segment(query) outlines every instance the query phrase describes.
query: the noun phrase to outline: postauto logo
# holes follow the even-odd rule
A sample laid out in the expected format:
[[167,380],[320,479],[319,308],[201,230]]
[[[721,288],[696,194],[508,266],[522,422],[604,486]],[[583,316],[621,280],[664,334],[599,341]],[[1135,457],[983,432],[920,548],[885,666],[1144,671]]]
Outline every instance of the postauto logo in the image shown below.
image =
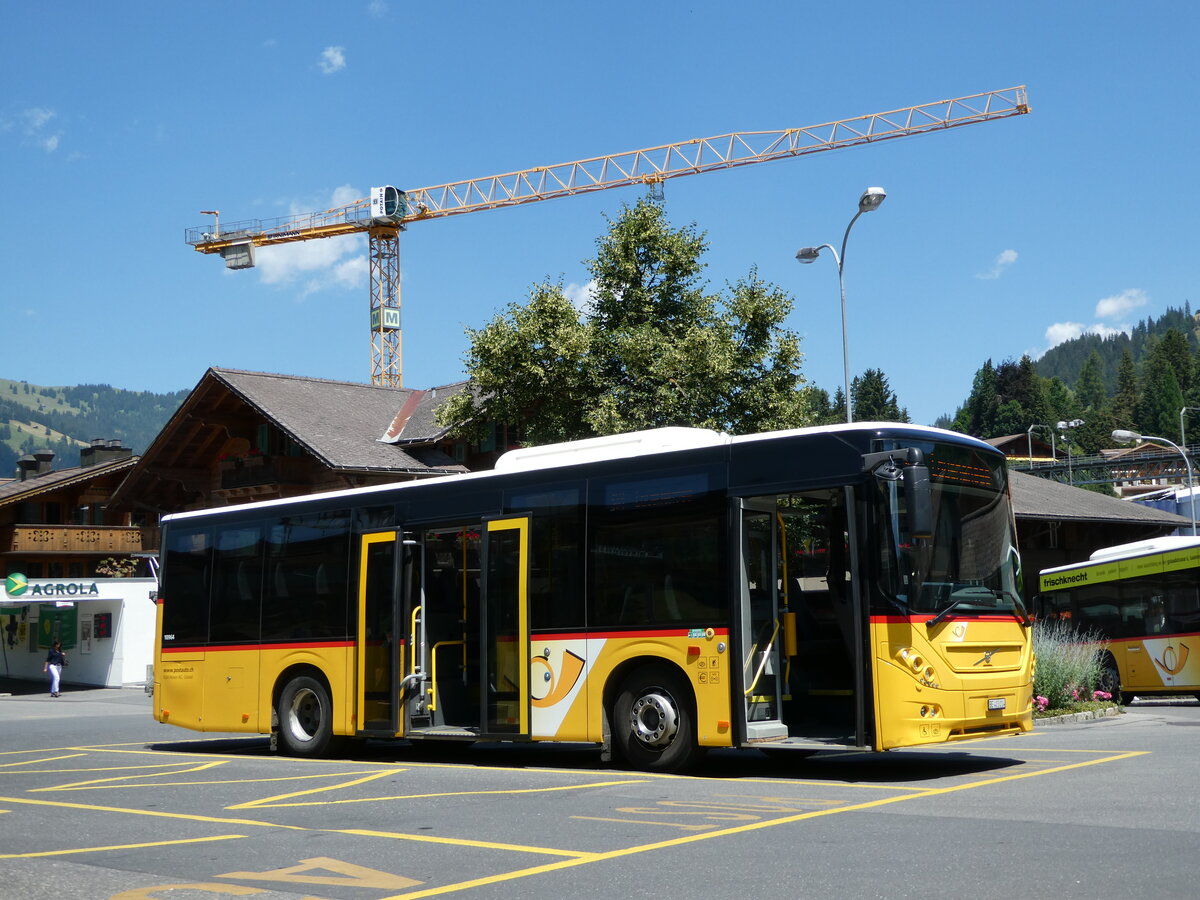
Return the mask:
[[8,596],[21,596],[26,592],[29,586],[28,581],[25,575],[20,573],[11,573],[6,578],[5,586]]

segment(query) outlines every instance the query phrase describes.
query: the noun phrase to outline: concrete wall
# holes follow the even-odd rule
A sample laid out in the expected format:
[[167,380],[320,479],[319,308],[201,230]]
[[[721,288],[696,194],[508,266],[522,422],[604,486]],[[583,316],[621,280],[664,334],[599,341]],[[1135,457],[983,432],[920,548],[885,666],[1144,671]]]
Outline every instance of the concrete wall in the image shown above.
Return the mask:
[[[62,600],[49,599],[58,585],[67,586],[68,580],[30,579],[28,590],[19,596],[5,595],[0,598],[0,621],[7,626],[13,611],[17,609],[18,629],[16,647],[8,647],[8,632],[0,628],[0,640],[3,644],[2,670],[8,677],[49,680],[42,668],[48,649],[39,645],[40,621],[61,603],[73,603],[76,614],[74,649],[66,649],[69,666],[63,672],[63,684],[100,685],[111,687],[144,683],[146,676],[146,667],[153,662],[156,609],[150,597],[157,588],[155,580],[148,578],[94,578],[96,593],[64,595]],[[112,614],[112,633],[110,638],[96,638],[94,625],[96,614]]]

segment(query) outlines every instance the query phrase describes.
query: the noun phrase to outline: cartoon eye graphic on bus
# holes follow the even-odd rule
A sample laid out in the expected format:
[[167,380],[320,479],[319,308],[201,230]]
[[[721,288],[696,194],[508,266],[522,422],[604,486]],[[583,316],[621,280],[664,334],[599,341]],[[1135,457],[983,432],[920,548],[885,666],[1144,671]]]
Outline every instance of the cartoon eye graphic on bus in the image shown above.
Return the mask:
[[559,654],[560,661],[559,670],[556,672],[551,662],[551,651],[547,647],[542,655],[531,657],[531,673],[530,688],[532,706],[540,708],[552,707],[567,696],[576,684],[584,668],[584,659],[568,650]]

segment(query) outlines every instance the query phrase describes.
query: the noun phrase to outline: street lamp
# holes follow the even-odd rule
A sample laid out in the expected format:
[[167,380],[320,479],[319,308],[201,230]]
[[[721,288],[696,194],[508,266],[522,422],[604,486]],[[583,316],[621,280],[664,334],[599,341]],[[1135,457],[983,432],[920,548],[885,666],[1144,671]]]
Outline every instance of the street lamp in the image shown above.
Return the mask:
[[1044,429],[1048,431],[1051,437],[1052,451],[1052,461],[1056,461],[1057,457],[1056,451],[1054,430],[1047,425],[1039,424],[1033,424],[1027,430],[1027,443],[1030,469],[1033,465],[1031,436],[1034,429]]
[[1157,441],[1167,444],[1180,453],[1184,460],[1188,475],[1188,484],[1191,503],[1191,512],[1192,532],[1193,536],[1197,536],[1197,523],[1194,479],[1192,466],[1186,452],[1179,446],[1167,439],[1160,437],[1144,435],[1128,430],[1114,430],[1111,435],[1112,440],[1120,444],[1125,444],[1144,441]]
[[833,255],[838,270],[841,304],[844,380],[845,401],[847,422],[853,422],[853,416],[850,387],[850,371],[849,366],[845,292],[843,271],[847,241],[851,228],[861,214],[877,209],[886,197],[886,191],[880,187],[868,187],[860,197],[857,211],[850,221],[844,235],[840,253],[830,244],[801,248],[796,254],[796,259],[802,263],[810,263],[818,258],[821,249],[828,248]]
[[1071,445],[1070,439],[1067,433],[1067,429],[1073,429],[1085,424],[1083,420],[1078,419],[1067,421],[1059,421],[1056,426],[1060,433],[1062,433],[1067,446],[1068,454],[1068,467],[1069,483],[1073,485],[1073,475]]

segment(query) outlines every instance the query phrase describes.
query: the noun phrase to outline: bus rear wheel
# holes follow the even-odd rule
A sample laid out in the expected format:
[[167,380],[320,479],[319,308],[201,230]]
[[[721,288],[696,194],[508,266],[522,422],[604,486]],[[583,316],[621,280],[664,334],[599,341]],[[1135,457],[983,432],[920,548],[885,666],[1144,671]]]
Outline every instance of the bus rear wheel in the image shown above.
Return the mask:
[[1134,698],[1134,694],[1122,692],[1119,669],[1115,660],[1110,657],[1105,660],[1101,670],[1098,688],[1111,694],[1114,700],[1124,705],[1128,705]]
[[657,664],[635,669],[622,683],[614,704],[612,722],[613,738],[621,755],[630,766],[649,771],[673,772],[685,770],[697,761],[702,751],[697,742],[695,715],[691,701],[691,691],[682,677],[665,665]]
[[279,733],[286,753],[293,756],[316,757],[326,755],[332,744],[332,707],[328,691],[320,681],[310,676],[298,676],[287,682],[280,695],[278,711]]

